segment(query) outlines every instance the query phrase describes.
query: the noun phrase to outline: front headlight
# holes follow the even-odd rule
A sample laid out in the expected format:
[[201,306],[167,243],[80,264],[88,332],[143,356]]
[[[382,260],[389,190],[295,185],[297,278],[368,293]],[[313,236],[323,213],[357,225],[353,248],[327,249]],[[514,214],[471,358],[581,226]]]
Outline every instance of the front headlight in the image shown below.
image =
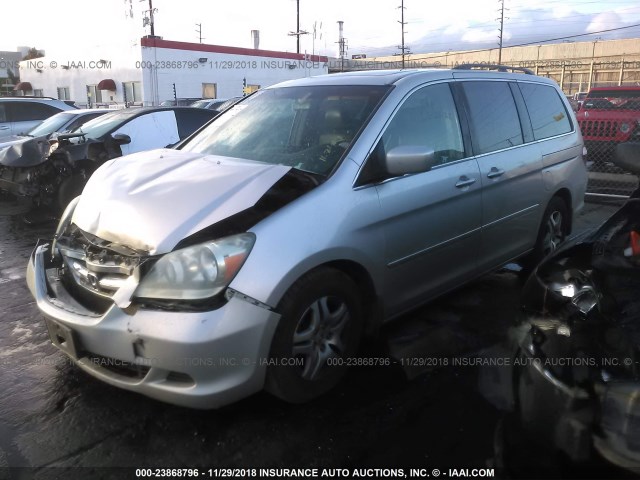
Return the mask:
[[50,140],[49,143],[49,148],[47,153],[47,157],[51,156],[57,149],[59,147],[59,143],[56,138],[55,140]]
[[245,262],[255,242],[255,235],[251,233],[243,233],[208,242],[168,253],[158,260],[143,278],[133,296],[139,298],[178,300],[200,300],[212,297],[227,287]]
[[71,222],[75,209],[81,196],[77,196],[68,204],[63,213],[58,224],[54,237],[51,250],[52,257],[55,257],[56,251],[56,245],[58,240],[64,233]]

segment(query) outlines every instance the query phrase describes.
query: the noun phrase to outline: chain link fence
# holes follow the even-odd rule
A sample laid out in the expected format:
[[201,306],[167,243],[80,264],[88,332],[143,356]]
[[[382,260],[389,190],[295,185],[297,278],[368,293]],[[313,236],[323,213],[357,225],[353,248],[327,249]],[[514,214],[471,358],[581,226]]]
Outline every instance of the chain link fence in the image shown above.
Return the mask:
[[588,95],[579,107],[576,114],[587,152],[586,158],[589,175],[587,194],[594,197],[627,198],[638,186],[638,176],[625,171],[614,163],[615,148],[619,143],[640,141],[640,86],[621,86],[592,88]]

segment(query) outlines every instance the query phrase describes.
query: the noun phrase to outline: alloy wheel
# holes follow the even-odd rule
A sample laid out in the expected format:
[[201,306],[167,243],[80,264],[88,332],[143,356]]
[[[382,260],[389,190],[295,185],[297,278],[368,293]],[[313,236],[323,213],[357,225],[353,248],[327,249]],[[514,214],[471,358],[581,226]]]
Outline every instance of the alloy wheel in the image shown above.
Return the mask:
[[350,319],[349,309],[345,301],[335,296],[324,296],[313,302],[305,311],[300,318],[294,330],[292,351],[293,357],[302,359],[303,363],[301,376],[306,380],[315,380],[322,377],[327,368],[329,359],[340,357],[344,352],[346,347],[343,334]]

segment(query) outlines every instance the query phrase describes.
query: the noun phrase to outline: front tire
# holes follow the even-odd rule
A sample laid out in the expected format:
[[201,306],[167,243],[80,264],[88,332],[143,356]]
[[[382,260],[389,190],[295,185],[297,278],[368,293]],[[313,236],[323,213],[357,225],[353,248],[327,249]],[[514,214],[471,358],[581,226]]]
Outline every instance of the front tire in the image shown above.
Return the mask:
[[88,177],[80,173],[74,173],[74,174],[64,179],[59,186],[57,190],[55,207],[60,213],[64,211],[68,204],[76,197],[81,194],[84,187],[87,181]]
[[281,318],[272,342],[265,390],[289,403],[303,403],[311,400],[334,388],[346,373],[347,359],[356,355],[362,331],[362,309],[359,289],[352,279],[343,272],[329,268],[321,268],[308,273],[296,282],[284,296],[278,308]]

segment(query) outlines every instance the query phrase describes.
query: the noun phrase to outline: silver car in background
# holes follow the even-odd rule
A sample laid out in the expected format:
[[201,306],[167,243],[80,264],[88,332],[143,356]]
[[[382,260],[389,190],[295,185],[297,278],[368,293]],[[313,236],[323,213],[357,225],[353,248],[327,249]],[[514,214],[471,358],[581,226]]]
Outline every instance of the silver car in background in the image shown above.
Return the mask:
[[62,111],[74,110],[76,107],[67,102],[49,97],[0,97],[0,140],[4,140],[8,137],[22,135],[35,127],[44,120]]
[[28,284],[46,320],[52,342],[90,374],[113,385],[168,402],[198,408],[219,407],[264,389],[289,402],[305,402],[336,386],[367,331],[508,262],[518,260],[530,267],[569,235],[573,216],[582,207],[587,175],[582,157],[583,142],[568,100],[551,80],[525,74],[453,69],[358,72],[301,79],[266,88],[223,113],[178,148],[143,152],[109,161],[94,173],[80,197],[69,204],[53,241],[37,246],[28,265]]

